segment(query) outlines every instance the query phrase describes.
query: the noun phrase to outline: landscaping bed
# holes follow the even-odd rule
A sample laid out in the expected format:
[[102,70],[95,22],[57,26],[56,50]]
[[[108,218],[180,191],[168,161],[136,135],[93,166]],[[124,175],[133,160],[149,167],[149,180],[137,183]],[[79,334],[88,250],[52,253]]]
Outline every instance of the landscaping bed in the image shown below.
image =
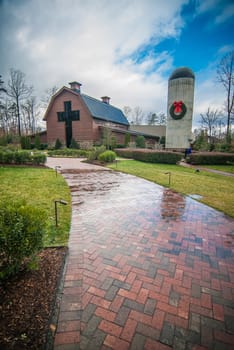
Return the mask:
[[56,248],[48,248],[44,249],[38,254],[39,258],[38,268],[31,271],[22,271],[15,277],[0,285],[0,347],[2,350],[9,349],[38,349],[36,350],[45,349],[45,345],[49,343],[48,335],[56,329],[51,317],[54,310],[55,300],[56,295],[65,259],[67,248],[65,247]]

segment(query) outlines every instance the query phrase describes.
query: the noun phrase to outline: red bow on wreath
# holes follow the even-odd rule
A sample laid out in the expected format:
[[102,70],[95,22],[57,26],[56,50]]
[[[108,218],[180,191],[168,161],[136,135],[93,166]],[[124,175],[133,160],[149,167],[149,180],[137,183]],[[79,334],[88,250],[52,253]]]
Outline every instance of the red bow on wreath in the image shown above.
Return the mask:
[[173,105],[174,107],[174,113],[178,113],[178,114],[182,113],[182,106],[183,102],[181,101],[175,101]]

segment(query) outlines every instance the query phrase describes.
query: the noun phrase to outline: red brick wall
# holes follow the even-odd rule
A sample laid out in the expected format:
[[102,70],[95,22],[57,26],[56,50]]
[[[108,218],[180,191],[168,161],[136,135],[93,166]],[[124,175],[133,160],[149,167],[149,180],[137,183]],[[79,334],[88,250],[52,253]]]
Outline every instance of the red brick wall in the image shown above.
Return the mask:
[[[114,123],[108,122],[101,120],[95,119],[93,124],[94,126],[94,140],[97,141],[101,141],[102,137],[103,131],[101,131],[101,127],[111,127],[118,128],[121,130],[127,130],[128,127],[127,126]],[[118,144],[124,144],[125,136],[125,134],[113,131],[112,132],[112,136],[116,138],[117,145]]]

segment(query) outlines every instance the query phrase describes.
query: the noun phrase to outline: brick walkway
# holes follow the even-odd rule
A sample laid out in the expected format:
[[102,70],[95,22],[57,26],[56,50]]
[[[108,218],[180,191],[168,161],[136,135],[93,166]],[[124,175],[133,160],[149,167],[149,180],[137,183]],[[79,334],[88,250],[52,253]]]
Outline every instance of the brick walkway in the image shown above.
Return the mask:
[[[142,350],[191,349],[195,350],[210,349],[234,349],[234,220],[188,197],[182,196],[155,184],[129,175],[108,171],[97,168],[92,171],[92,166],[79,172],[77,164],[77,170],[61,170],[72,191],[72,222],[69,244],[69,253],[65,269],[64,285],[54,345],[54,350],[93,349]],[[53,165],[49,159],[49,167]]]

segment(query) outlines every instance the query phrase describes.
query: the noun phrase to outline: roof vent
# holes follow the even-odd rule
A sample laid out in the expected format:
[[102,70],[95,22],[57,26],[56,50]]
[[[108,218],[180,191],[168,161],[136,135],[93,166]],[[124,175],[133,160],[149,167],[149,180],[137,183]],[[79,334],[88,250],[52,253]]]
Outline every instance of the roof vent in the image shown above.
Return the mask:
[[82,84],[76,81],[71,82],[68,84],[70,84],[70,88],[74,91],[80,93],[80,88],[82,85]]
[[104,97],[101,97],[103,103],[109,104],[110,100],[110,97],[106,96],[102,96]]

